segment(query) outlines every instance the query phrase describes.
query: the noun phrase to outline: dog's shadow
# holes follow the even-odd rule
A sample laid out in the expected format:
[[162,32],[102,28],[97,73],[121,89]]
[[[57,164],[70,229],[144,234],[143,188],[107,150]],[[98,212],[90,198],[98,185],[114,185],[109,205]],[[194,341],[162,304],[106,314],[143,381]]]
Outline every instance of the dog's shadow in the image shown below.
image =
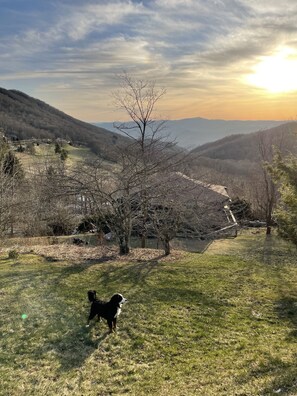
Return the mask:
[[[103,323],[100,325],[97,323],[89,327],[83,326],[72,329],[62,336],[60,336],[53,340],[47,347],[47,353],[54,353],[57,359],[60,363],[59,371],[68,371],[83,366],[84,362],[96,351],[109,336],[113,336],[104,327]],[[44,347],[42,352],[45,352]],[[94,326],[96,326],[96,331],[94,327]]]

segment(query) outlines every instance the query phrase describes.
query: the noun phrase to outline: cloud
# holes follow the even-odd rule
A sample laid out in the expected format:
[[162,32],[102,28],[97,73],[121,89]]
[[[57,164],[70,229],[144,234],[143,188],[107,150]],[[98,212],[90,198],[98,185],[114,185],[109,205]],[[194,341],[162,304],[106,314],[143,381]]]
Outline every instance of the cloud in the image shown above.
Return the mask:
[[[121,23],[128,17],[136,17],[144,14],[146,11],[142,4],[136,4],[130,1],[112,1],[104,4],[89,4],[77,7],[75,10],[70,6],[68,17],[61,19],[57,25],[57,29],[67,35],[71,40],[82,40],[91,33],[98,31],[102,31],[105,27],[117,25]],[[67,11],[66,7],[63,11]]]
[[[80,98],[87,101],[88,91],[92,91],[92,100],[98,100],[99,95],[107,97],[115,85],[115,75],[125,70],[138,76],[156,80],[180,100],[197,95],[215,95],[219,97],[243,89],[241,76],[249,74],[260,58],[274,53],[277,48],[284,46],[297,48],[296,25],[297,5],[294,0],[285,0],[281,3],[275,0],[261,2],[257,0],[154,0],[135,1],[129,0],[95,1],[69,0],[55,1],[51,0],[37,10],[26,11],[28,22],[17,25],[8,19],[14,15],[13,10],[6,14],[2,14],[2,34],[0,38],[0,57],[1,65],[0,80],[7,84],[14,81],[15,85],[26,80],[32,82],[32,94],[42,94],[44,99],[54,97],[55,89],[65,93],[64,98],[75,105],[70,93],[80,92]],[[14,31],[4,28],[6,24],[15,26]],[[15,21],[20,21],[20,13]]]

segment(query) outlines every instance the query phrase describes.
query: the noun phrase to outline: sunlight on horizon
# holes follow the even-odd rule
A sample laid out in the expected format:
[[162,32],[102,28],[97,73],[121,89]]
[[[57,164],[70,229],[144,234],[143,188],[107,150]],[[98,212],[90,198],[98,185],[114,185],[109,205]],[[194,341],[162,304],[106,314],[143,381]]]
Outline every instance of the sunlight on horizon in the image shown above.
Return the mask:
[[254,73],[247,76],[246,80],[247,84],[262,88],[273,94],[297,91],[297,52],[289,48],[283,48],[275,54],[271,56],[263,57],[262,61],[254,67]]

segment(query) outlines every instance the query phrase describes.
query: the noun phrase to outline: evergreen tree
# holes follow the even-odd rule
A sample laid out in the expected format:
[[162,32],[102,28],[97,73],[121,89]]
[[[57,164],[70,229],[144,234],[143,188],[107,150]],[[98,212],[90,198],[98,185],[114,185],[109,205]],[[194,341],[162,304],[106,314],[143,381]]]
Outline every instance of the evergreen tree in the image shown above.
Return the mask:
[[23,170],[21,164],[19,160],[12,151],[9,150],[4,154],[2,164],[2,169],[4,173],[12,177],[17,177],[15,178],[19,179],[23,177]]
[[297,157],[292,155],[283,159],[279,152],[275,157],[273,165],[270,167],[270,171],[279,185],[280,200],[274,214],[278,225],[279,234],[286,239],[291,241],[297,245]]
[[1,142],[0,147],[0,235],[6,234],[10,232],[11,237],[14,233],[14,229],[19,215],[20,214],[24,196],[20,193],[23,185],[22,181],[24,178],[24,173],[20,162],[13,152],[9,148],[8,144],[5,142]]
[[55,154],[60,154],[61,152],[61,146],[58,141],[57,143],[56,141],[55,146]]
[[62,161],[65,161],[68,157],[68,153],[66,149],[62,148],[60,153],[60,157]]

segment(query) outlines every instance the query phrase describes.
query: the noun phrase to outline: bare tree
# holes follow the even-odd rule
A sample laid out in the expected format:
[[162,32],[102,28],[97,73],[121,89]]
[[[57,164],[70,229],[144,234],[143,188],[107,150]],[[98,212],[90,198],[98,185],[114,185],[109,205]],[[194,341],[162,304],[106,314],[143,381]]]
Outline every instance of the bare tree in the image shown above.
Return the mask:
[[22,219],[22,227],[24,234],[29,236],[46,235],[55,235],[68,234],[72,232],[78,220],[76,209],[76,201],[71,195],[65,194],[65,186],[68,179],[63,161],[58,158],[52,158],[48,156],[44,158],[41,162],[30,169],[26,176],[26,184],[24,188],[23,201],[23,205],[24,209]]
[[[188,226],[200,235],[206,230],[210,222],[205,222],[205,213],[208,206],[207,197],[204,202],[199,204],[199,198],[201,194],[201,185],[196,184],[182,177],[177,177],[177,172],[182,172],[186,157],[183,151],[177,148],[175,142],[170,141],[164,134],[165,122],[155,120],[155,109],[158,102],[165,94],[165,90],[156,88],[155,84],[149,81],[135,80],[126,74],[121,77],[121,87],[114,95],[118,107],[124,110],[129,117],[129,122],[116,125],[117,129],[130,138],[123,144],[115,147],[117,160],[116,164],[112,165],[102,159],[91,163],[85,163],[74,169],[69,180],[69,191],[84,197],[85,202],[89,202],[89,214],[99,217],[107,225],[114,235],[118,243],[120,253],[125,255],[129,252],[132,232],[141,237],[141,246],[145,248],[146,238],[150,235],[162,241],[165,254],[170,254],[170,242],[175,236],[179,230]],[[190,198],[188,194],[189,190],[195,190]],[[217,216],[216,209],[213,216]]]
[[151,234],[159,239],[163,246],[165,255],[170,254],[171,248],[170,242],[176,237],[189,239],[210,239],[214,238],[219,230],[231,228],[237,226],[234,217],[228,219],[228,214],[231,213],[228,206],[230,201],[229,197],[223,186],[217,186],[196,180],[187,176],[181,172],[165,172],[157,175],[159,180],[161,177],[162,183],[152,184],[152,192],[156,195],[150,200],[149,213],[147,221],[147,227]]
[[125,155],[129,154],[129,162],[132,162],[134,168],[132,172],[137,174],[139,183],[138,190],[139,207],[137,228],[141,239],[141,246],[145,248],[147,235],[147,224],[148,212],[152,198],[152,178],[155,185],[156,181],[155,175],[159,175],[166,170],[171,170],[182,162],[180,153],[176,148],[175,142],[169,141],[167,136],[164,135],[165,121],[157,120],[155,112],[158,102],[166,93],[165,89],[157,88],[154,82],[134,79],[126,73],[120,77],[120,88],[113,95],[118,108],[124,111],[129,118],[129,122],[118,124],[114,124],[116,128],[130,138],[131,142],[128,149],[121,151]]
[[160,133],[163,129],[165,122],[155,120],[155,114],[156,106],[159,100],[165,95],[166,91],[165,89],[157,88],[154,81],[138,80],[133,78],[126,73],[119,77],[120,83],[120,88],[116,91],[113,94],[116,106],[127,114],[130,122],[117,124],[114,125],[116,129],[125,134],[136,142],[140,146],[143,153],[144,153],[149,139],[152,143],[156,138],[160,140]]
[[100,219],[101,224],[106,225],[112,232],[118,243],[120,254],[128,254],[130,250],[130,241],[133,221],[136,212],[133,201],[133,196],[137,190],[140,184],[140,176],[132,160],[125,152],[118,160],[118,164],[111,165],[100,158],[96,161],[82,163],[72,170],[68,177],[68,184],[63,186],[67,194],[82,197],[84,201],[88,203],[87,214],[92,217]]

